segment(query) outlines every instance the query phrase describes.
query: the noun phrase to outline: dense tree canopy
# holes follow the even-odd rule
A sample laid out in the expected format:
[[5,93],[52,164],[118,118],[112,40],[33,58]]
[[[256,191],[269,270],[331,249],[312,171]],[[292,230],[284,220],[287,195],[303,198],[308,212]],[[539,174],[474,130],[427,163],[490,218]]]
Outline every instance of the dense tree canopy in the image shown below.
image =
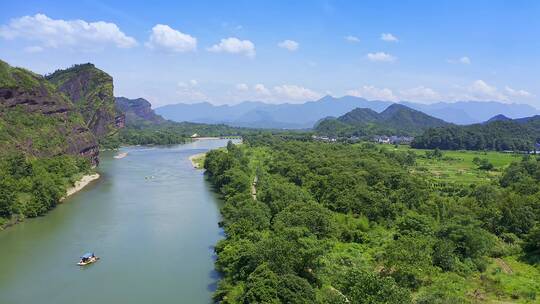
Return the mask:
[[[539,254],[540,188],[539,160],[528,157],[508,167],[498,179],[476,185],[452,185],[460,191],[447,192],[444,185],[433,183],[413,173],[418,155],[409,152],[393,151],[370,144],[330,144],[284,139],[266,134],[246,137],[243,146],[228,145],[227,149],[210,151],[207,155],[205,165],[207,176],[224,197],[223,226],[227,237],[216,245],[217,258],[216,267],[224,275],[214,297],[223,303],[449,303],[475,302],[472,293],[464,292],[476,283],[482,291],[483,282],[474,283],[473,277],[491,267],[495,258],[510,256],[534,261]],[[522,289],[509,293],[499,286],[500,282],[482,292],[496,294],[500,298],[531,298],[531,291]]]

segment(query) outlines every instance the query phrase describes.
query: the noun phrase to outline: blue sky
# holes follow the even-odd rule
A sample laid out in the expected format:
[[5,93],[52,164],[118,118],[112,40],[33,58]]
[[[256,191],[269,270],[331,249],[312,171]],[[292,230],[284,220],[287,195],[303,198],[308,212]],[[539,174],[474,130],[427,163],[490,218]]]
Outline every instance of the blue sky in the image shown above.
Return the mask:
[[540,107],[540,1],[316,1],[34,1],[21,1],[2,1],[0,13],[0,60],[44,74],[77,63],[90,62],[114,76],[116,96],[145,97],[157,106],[172,103],[206,101],[217,104],[236,103],[245,100],[259,100],[274,103],[313,100],[328,94],[335,96],[354,95],[371,99],[423,101],[490,100],[525,103]]

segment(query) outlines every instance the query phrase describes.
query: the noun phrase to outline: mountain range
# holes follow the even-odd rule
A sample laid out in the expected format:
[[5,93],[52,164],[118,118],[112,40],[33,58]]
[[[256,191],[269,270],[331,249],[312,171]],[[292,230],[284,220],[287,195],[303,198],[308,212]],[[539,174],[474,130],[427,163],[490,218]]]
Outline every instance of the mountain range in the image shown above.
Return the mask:
[[[300,104],[270,104],[253,101],[248,101],[233,105],[213,105],[206,102],[202,103],[188,104],[181,103],[163,106],[155,109],[157,114],[174,121],[185,121],[205,123],[223,123],[234,126],[261,128],[292,128],[296,129],[311,128],[320,120],[329,116],[338,117],[356,108],[367,108],[379,113],[393,103],[388,101],[368,100],[359,97],[349,96],[338,97],[326,96],[321,99]],[[469,124],[483,122],[496,115],[502,114],[512,118],[516,118],[540,114],[539,110],[529,105],[512,103],[469,101],[463,101],[451,103],[443,102],[431,104],[424,104],[404,101],[398,103],[445,121],[457,124]]]
[[337,118],[326,118],[317,123],[314,130],[320,135],[339,136],[357,136],[380,135],[393,135],[412,136],[421,134],[425,130],[429,128],[448,126],[452,124],[413,109],[401,104],[392,104],[383,111],[379,113],[367,108],[357,108]]

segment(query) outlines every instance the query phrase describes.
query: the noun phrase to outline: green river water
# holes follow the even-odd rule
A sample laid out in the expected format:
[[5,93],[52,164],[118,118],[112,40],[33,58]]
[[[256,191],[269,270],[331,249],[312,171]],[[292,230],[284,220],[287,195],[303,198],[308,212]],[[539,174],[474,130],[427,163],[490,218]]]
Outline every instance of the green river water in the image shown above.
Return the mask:
[[[114,152],[101,153],[101,163],[98,171],[102,177],[68,199],[44,217],[28,220],[0,232],[0,304],[38,303],[211,303],[211,296],[218,278],[213,265],[214,261],[213,246],[222,237],[222,231],[218,226],[220,201],[204,178],[202,171],[193,169],[188,156],[226,145],[227,140],[208,140],[170,147],[133,147],[121,149],[129,155],[122,159],[113,159]],[[92,251],[102,259],[94,264],[84,267],[77,266],[78,257],[88,251]]]

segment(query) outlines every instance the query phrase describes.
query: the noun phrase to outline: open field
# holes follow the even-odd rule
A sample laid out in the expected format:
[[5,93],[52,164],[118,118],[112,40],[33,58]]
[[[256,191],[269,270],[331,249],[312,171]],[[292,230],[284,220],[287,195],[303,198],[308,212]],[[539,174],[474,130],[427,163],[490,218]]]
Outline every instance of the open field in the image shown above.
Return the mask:
[[[421,174],[427,174],[438,180],[462,183],[486,182],[495,177],[499,176],[506,166],[513,162],[519,161],[524,155],[490,151],[486,152],[482,151],[442,151],[442,158],[430,158],[426,157],[426,152],[431,150],[415,149],[403,145],[396,147],[388,145],[388,149],[392,150],[407,151],[413,151],[417,156],[416,160],[417,164],[413,172]],[[477,165],[472,161],[476,158],[486,159],[493,165],[493,169],[488,171],[479,169]]]

